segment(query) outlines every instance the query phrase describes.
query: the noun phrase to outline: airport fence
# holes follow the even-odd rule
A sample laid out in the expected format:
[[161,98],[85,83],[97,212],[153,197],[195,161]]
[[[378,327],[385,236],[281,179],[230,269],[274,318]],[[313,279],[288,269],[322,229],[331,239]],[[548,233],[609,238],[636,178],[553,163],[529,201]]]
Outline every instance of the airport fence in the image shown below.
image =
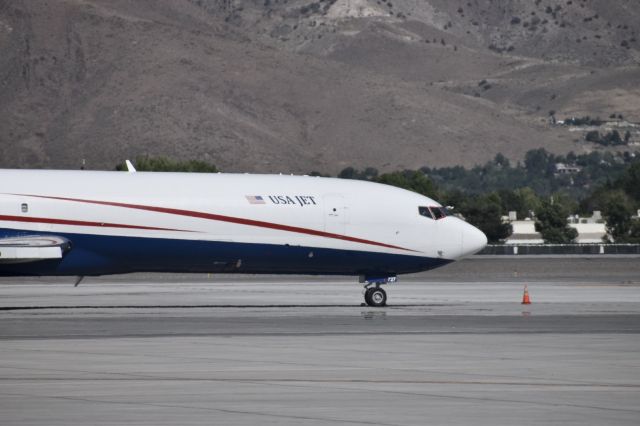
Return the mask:
[[477,255],[640,255],[640,244],[599,244],[516,244],[488,245]]

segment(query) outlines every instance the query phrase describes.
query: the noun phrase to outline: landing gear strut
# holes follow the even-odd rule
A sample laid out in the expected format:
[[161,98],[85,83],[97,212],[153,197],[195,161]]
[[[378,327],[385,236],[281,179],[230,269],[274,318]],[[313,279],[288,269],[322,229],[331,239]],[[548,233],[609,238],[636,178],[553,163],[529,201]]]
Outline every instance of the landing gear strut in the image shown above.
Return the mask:
[[393,276],[391,277],[377,278],[361,277],[360,281],[365,283],[364,297],[366,305],[373,307],[381,307],[386,306],[387,299],[387,295],[384,289],[381,288],[381,285],[397,281],[397,277]]

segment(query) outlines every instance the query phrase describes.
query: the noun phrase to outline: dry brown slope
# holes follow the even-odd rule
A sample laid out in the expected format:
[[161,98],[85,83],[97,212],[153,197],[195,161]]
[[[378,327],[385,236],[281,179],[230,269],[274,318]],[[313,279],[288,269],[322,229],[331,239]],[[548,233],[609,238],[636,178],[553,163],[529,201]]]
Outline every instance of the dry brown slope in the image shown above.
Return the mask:
[[[531,113],[512,95],[492,98],[488,92],[479,98],[462,90],[483,76],[500,75],[541,60],[501,55],[489,50],[480,42],[453,35],[445,45],[423,41],[444,29],[408,20],[338,20],[335,37],[324,36],[302,46],[293,46],[290,39],[267,43],[264,36],[243,27],[241,18],[228,19],[231,12],[215,8],[216,2],[201,6],[192,1],[62,1],[56,2],[32,1],[0,2],[0,96],[0,165],[4,167],[78,167],[83,157],[91,168],[109,168],[124,158],[140,155],[168,155],[184,158],[205,158],[225,170],[282,172],[337,171],[348,165],[372,165],[385,169],[441,164],[477,164],[500,152],[517,159],[531,147],[544,146],[560,152],[576,148],[556,129],[549,129],[535,112]],[[321,26],[310,27],[306,37],[312,37]],[[267,27],[271,19],[266,14],[260,22]],[[303,24],[313,17],[298,17]],[[509,90],[518,93],[517,81]]]

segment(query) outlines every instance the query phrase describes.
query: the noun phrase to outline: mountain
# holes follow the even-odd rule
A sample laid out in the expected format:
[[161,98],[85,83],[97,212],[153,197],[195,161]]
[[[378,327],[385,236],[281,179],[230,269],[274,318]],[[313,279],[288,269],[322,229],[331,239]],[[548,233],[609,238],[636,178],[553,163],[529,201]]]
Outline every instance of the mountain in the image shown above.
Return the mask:
[[210,161],[225,171],[303,173],[315,170],[333,174],[347,166],[374,166],[384,171],[425,166],[482,164],[499,152],[517,162],[528,149],[540,147],[559,153],[600,149],[564,127],[550,125],[550,112],[556,117],[621,115],[629,121],[640,121],[640,14],[636,0],[501,1],[385,0],[0,0],[0,167],[71,168],[111,169],[125,158],[160,155]]

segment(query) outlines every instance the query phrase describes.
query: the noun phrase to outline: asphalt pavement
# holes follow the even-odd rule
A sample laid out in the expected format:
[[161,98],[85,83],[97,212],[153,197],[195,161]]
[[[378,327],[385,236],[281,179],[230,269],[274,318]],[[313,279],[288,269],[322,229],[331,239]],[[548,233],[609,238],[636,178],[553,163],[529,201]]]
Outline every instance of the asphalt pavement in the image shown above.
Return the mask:
[[[527,424],[638,425],[640,413],[640,258],[557,258],[476,258],[427,273],[401,278],[400,283],[387,286],[390,306],[378,309],[362,306],[362,289],[352,277],[163,275],[143,274],[85,279],[78,288],[70,278],[4,279],[0,282],[0,423],[4,425],[220,424],[513,425]],[[533,304],[520,304],[525,283]]]

